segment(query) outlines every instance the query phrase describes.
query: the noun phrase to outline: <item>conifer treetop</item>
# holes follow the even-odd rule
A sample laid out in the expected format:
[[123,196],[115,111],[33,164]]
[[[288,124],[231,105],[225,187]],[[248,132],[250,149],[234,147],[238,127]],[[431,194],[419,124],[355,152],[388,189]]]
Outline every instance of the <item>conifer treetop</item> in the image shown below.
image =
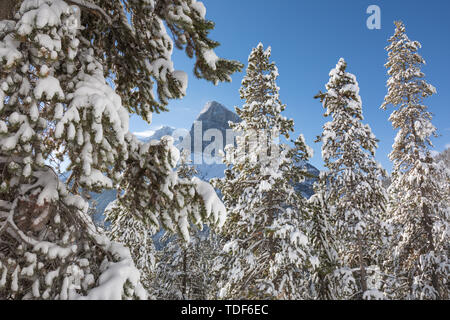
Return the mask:
[[[359,87],[355,75],[346,72],[347,64],[343,58],[340,58],[335,68],[331,70],[329,74],[330,78],[326,85],[327,93],[320,92],[314,97],[320,99],[325,110],[324,117],[332,116],[332,120],[324,125],[322,136],[317,137],[317,141],[322,141],[322,155],[327,167],[330,166],[334,167],[347,164],[350,168],[352,164],[349,161],[352,157],[363,154],[363,149],[367,150],[373,156],[377,147],[377,140],[373,134],[369,125],[361,122],[364,118],[362,112],[362,102],[359,92]],[[332,162],[333,158],[343,156],[340,161]]]
[[429,84],[423,79],[425,75],[420,69],[421,66],[426,64],[425,59],[417,52],[421,47],[420,42],[410,40],[407,35],[405,25],[400,21],[395,21],[396,26],[395,33],[388,41],[391,43],[385,48],[388,52],[388,61],[385,65],[391,78],[387,80],[388,92],[381,107],[385,109],[390,105],[401,108],[410,105],[419,105],[423,99],[436,93],[436,88]]
[[271,46],[264,50],[262,43],[259,43],[256,48],[252,49],[248,59],[248,66],[244,77],[241,83],[240,94],[240,98],[246,101],[242,108],[236,107],[236,112],[243,121],[237,125],[232,124],[232,128],[236,127],[237,132],[245,129],[262,130],[270,128],[278,130],[280,134],[289,138],[289,133],[293,131],[293,121],[281,115],[281,112],[285,110],[286,105],[282,104],[279,95],[279,88],[276,83],[279,73],[275,63],[270,61],[271,53]]
[[436,135],[436,128],[431,124],[432,115],[424,103],[424,99],[436,93],[436,88],[424,80],[425,75],[420,68],[425,64],[425,60],[416,52],[421,48],[421,44],[417,41],[411,41],[406,34],[405,27],[402,22],[397,21],[396,24],[395,34],[389,39],[390,45],[386,47],[388,54],[388,61],[385,66],[388,68],[388,73],[390,77],[387,82],[388,92],[380,108],[385,109],[391,104],[395,109],[389,119],[392,123],[394,129],[399,129],[392,151],[389,156],[394,162],[394,172],[398,170],[408,170],[408,164],[412,163],[412,159],[406,159],[405,155],[414,155],[415,159],[428,157],[431,158],[427,149],[432,143],[430,138]]

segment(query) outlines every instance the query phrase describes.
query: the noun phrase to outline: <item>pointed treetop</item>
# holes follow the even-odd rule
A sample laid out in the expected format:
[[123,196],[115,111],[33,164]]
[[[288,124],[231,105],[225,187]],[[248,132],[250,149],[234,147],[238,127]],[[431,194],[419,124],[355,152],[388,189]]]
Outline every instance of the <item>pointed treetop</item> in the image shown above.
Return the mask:
[[[395,33],[388,41],[391,43],[385,48],[388,52],[388,62],[384,65],[388,70],[388,74],[391,78],[387,81],[388,93],[381,107],[384,110],[390,105],[398,107],[409,105],[421,105],[423,99],[436,93],[436,88],[425,81],[425,75],[421,70],[421,66],[427,64],[418,51],[421,47],[420,42],[410,40],[406,34],[404,24],[400,21],[395,21],[396,26]],[[407,89],[407,94],[404,93]]]
[[271,53],[271,46],[268,46],[266,50],[264,50],[264,47],[262,43],[263,42],[259,42],[257,46],[257,47],[252,50],[252,54],[255,51],[259,51],[263,52],[265,56],[270,57]]
[[[356,118],[363,120],[363,117],[361,107],[362,101],[359,93],[360,89],[357,81],[355,75],[346,72],[347,64],[344,58],[340,58],[335,68],[330,71],[329,76],[330,77],[329,81],[325,86],[328,92],[324,93],[320,92],[314,98],[320,98],[324,108],[326,109],[325,116],[327,116],[335,112],[343,112]],[[352,110],[352,112],[347,113],[348,110]]]
[[336,70],[340,70],[339,71],[345,72],[347,65],[347,64],[344,58],[342,57],[341,57],[338,62],[336,66]]
[[396,34],[399,33],[404,33],[405,31],[405,26],[403,22],[399,20],[397,21],[394,22],[394,23],[396,27]]

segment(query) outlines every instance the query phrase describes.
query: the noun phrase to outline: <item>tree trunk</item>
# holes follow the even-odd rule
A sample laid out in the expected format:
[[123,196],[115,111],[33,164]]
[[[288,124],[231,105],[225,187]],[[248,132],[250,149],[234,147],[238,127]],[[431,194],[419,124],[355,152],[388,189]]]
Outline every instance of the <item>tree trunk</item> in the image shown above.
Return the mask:
[[360,274],[360,281],[362,293],[361,298],[363,297],[364,292],[368,291],[367,290],[367,283],[366,268],[364,260],[363,246],[361,233],[359,231],[358,234],[358,250],[359,254]]
[[187,294],[187,249],[184,249],[183,252],[183,278],[182,285],[183,299],[186,300],[188,299]]
[[[423,205],[423,216],[422,220],[423,226],[427,234],[428,244],[428,252],[435,251],[435,249],[433,237],[432,225],[433,223],[430,217],[429,207],[424,204]],[[435,289],[437,293],[437,299],[439,300],[441,299],[441,295],[439,281],[436,271],[437,266],[433,264],[433,268],[431,276],[432,284]]]
[[0,0],[0,20],[12,20],[14,15],[15,10],[14,10],[19,1],[15,0]]

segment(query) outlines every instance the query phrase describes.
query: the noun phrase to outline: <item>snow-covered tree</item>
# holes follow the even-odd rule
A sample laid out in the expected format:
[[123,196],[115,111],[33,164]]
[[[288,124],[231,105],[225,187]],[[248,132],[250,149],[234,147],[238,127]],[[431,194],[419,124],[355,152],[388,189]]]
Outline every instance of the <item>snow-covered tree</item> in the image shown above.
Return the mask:
[[437,163],[442,161],[446,168],[450,169],[450,147],[448,148],[445,149],[445,150],[438,154],[434,157]]
[[[163,176],[167,171],[171,176],[168,180],[170,185],[162,185],[158,188],[158,180],[153,181],[149,179],[152,175],[144,172],[150,168],[138,166],[131,166],[125,173],[124,183],[129,184],[126,176],[131,171],[136,187],[124,186],[124,192],[112,203],[105,210],[106,219],[111,222],[111,229],[109,235],[112,240],[120,242],[130,249],[134,261],[141,273],[141,281],[152,296],[162,295],[154,284],[156,270],[157,256],[152,237],[162,226],[166,230],[169,237],[175,233],[179,233],[178,241],[175,248],[190,246],[182,243],[192,241],[190,229],[194,227],[194,236],[198,233],[198,229],[203,227],[203,223],[209,216],[212,225],[217,222],[218,216],[210,215],[211,210],[207,213],[196,188],[209,187],[211,195],[215,195],[212,187],[194,177],[195,169],[189,165],[188,154],[184,152],[180,158],[180,163],[175,171],[170,170],[178,163],[179,151],[172,144],[172,137],[163,137],[160,143],[154,140],[142,145],[146,148],[157,147],[154,151],[145,153],[156,155],[156,159],[168,161],[152,169],[155,175]],[[157,281],[161,280],[161,270],[158,270]],[[154,203],[145,199],[157,199]],[[170,245],[168,249],[174,253],[174,249]],[[190,216],[193,223],[188,222]],[[157,219],[159,214],[162,219]]]
[[165,135],[160,141],[154,140],[142,144],[132,135],[132,140],[129,144],[132,149],[136,146],[136,151],[130,153],[127,166],[122,175],[115,212],[108,219],[114,223],[122,219],[121,214],[129,218],[131,214],[135,219],[140,220],[149,227],[163,228],[168,231],[179,233],[185,241],[189,241],[189,231],[191,223],[202,229],[202,224],[208,222],[212,225],[222,225],[225,220],[225,209],[212,186],[196,177],[181,177],[175,168],[180,158],[180,152],[173,144],[173,138]]
[[206,230],[193,232],[189,243],[177,236],[166,239],[167,243],[158,255],[158,261],[155,274],[154,289],[154,295],[157,299],[182,300],[202,300],[213,299],[216,297],[218,289],[214,273],[215,271],[215,258],[222,249],[217,235],[211,230]]
[[436,89],[425,81],[421,67],[425,62],[418,52],[421,46],[419,42],[410,40],[405,32],[405,25],[401,22],[395,22],[396,27],[395,34],[389,39],[387,69],[390,77],[387,82],[388,92],[382,105],[383,110],[391,105],[395,109],[389,119],[398,131],[389,157],[393,162],[392,183],[389,188],[390,199],[388,209],[389,216],[395,228],[390,264],[400,283],[401,290],[395,291],[395,297],[411,299],[449,299],[449,280],[450,264],[449,260],[450,244],[449,234],[450,200],[449,172],[442,163],[437,163],[430,154],[431,137],[436,134],[436,129],[431,122],[432,116],[423,100],[436,93]]
[[[200,299],[202,300],[214,298],[217,292],[217,284],[214,277],[214,260],[220,251],[219,240],[218,236],[210,229],[205,230],[197,227],[199,226],[193,226],[192,237],[187,241],[181,237],[167,233],[162,237],[162,241],[167,243],[158,255],[158,262],[153,285],[154,291],[154,296],[158,299],[195,300]],[[189,150],[185,150],[182,152],[180,164],[177,169],[179,176],[186,179],[193,178],[198,173],[190,158]]]
[[111,222],[111,226],[107,233],[108,237],[113,240],[121,243],[129,249],[136,267],[140,273],[141,283],[147,291],[150,297],[153,296],[152,286],[154,279],[157,255],[152,236],[157,232],[156,226],[150,226],[133,215],[126,216],[122,212],[117,199],[108,205],[104,213],[107,220]]
[[274,63],[269,61],[271,48],[265,50],[260,43],[249,55],[247,72],[243,80],[239,96],[246,101],[242,108],[235,107],[242,123],[230,123],[231,128],[239,134],[236,147],[228,144],[224,161],[228,168],[223,179],[214,181],[220,190],[229,215],[224,231],[225,240],[224,253],[221,263],[224,269],[220,297],[239,299],[260,299],[265,298],[288,299],[297,299],[303,297],[306,292],[304,267],[309,261],[307,242],[302,222],[306,202],[294,191],[293,184],[302,181],[306,173],[294,164],[311,157],[311,150],[306,145],[302,135],[296,140],[293,148],[279,142],[280,136],[287,139],[293,130],[294,121],[285,117],[280,113],[287,107],[281,103],[276,82],[278,71]]
[[372,295],[379,296],[377,289],[370,286],[368,282],[368,265],[377,264],[377,257],[382,239],[382,225],[380,218],[385,206],[386,199],[380,178],[384,175],[384,171],[374,158],[375,151],[377,147],[377,141],[369,126],[363,124],[362,105],[358,84],[354,75],[346,72],[347,63],[341,58],[335,68],[330,71],[330,79],[326,86],[327,92],[321,92],[315,97],[320,99],[326,111],[324,116],[333,118],[323,126],[323,133],[316,140],[322,142],[322,157],[327,169],[321,179],[325,180],[319,186],[319,194],[324,193],[327,206],[331,207],[332,221],[336,229],[336,238],[340,266],[342,270],[352,271],[355,281],[351,288],[340,288],[342,292],[341,298],[368,298]]
[[[150,121],[152,112],[164,111],[169,99],[180,98],[186,93],[187,75],[174,69],[171,58],[174,46],[185,50],[189,57],[195,56],[195,75],[213,82],[230,81],[230,74],[242,68],[240,63],[217,58],[213,50],[218,44],[207,37],[214,23],[205,19],[206,9],[201,2],[193,0],[159,1],[53,0],[25,0],[16,2],[15,14],[0,23],[0,298],[41,298],[52,299],[145,297],[145,292],[139,282],[139,273],[133,263],[129,250],[107,238],[101,231],[96,229],[88,215],[88,205],[81,195],[91,191],[97,192],[121,182],[122,214],[133,214],[149,226],[162,218],[165,225],[176,225],[185,233],[188,216],[183,210],[183,196],[189,189],[189,197],[197,200],[192,205],[203,209],[192,215],[194,224],[206,222],[223,223],[224,209],[210,185],[200,181],[180,181],[173,171],[177,157],[170,140],[145,144],[137,140],[128,130],[129,112],[135,113]],[[64,183],[47,163],[55,156],[68,159],[70,176]],[[147,209],[137,213],[134,204],[142,204]],[[138,187],[142,189],[138,198],[131,193]],[[173,39],[167,34],[167,28],[173,33]],[[172,207],[170,215],[164,210]]]
[[326,186],[321,186],[321,184],[326,183],[323,173],[319,178],[314,187],[315,193],[307,200],[310,207],[308,221],[308,236],[311,246],[311,250],[316,258],[311,260],[312,275],[311,280],[311,298],[321,300],[335,300],[339,298],[339,288],[341,284],[338,277],[337,272],[339,268],[338,256],[336,247],[335,230],[330,210],[327,199]]

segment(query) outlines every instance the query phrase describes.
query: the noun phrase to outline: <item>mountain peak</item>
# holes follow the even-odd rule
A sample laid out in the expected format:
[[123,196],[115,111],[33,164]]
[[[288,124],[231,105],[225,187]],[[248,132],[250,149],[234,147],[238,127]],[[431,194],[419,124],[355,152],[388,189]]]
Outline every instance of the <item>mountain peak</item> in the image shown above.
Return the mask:
[[[208,101],[205,105],[192,126],[190,133],[193,140],[191,146],[193,153],[194,147],[194,124],[199,122],[201,125],[201,129],[202,133],[201,137],[196,137],[202,139],[205,132],[210,129],[215,129],[219,130],[222,134],[223,140],[223,144],[222,149],[226,143],[226,130],[230,129],[228,122],[230,121],[236,123],[241,121],[238,115],[227,108],[222,104],[216,101]],[[212,142],[202,141],[201,139],[202,143],[202,152],[205,147]]]
[[228,109],[222,104],[218,102],[213,100],[214,101],[208,101],[204,106],[197,118],[197,120],[202,120],[202,119],[211,115],[215,115],[225,113],[225,114],[230,113],[234,113]]

